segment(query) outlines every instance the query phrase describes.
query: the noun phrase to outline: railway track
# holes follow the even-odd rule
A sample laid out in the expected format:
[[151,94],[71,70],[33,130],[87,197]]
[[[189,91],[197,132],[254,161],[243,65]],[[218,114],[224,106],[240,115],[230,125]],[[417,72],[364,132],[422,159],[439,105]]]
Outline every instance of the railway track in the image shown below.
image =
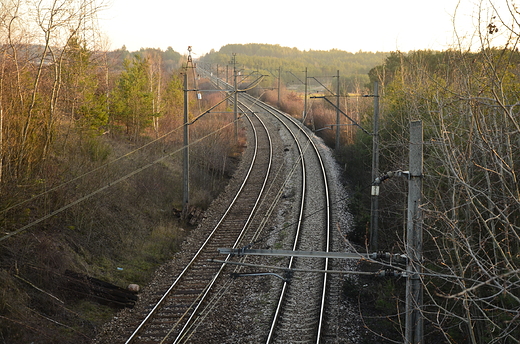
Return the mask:
[[163,289],[163,294],[150,299],[154,301],[143,310],[146,312],[136,317],[141,319],[139,323],[134,323],[127,327],[135,329],[129,334],[124,334],[119,340],[125,343],[176,343],[181,342],[197,313],[211,293],[212,287],[225,269],[224,265],[207,264],[208,259],[214,257],[218,247],[234,247],[244,240],[250,240],[247,230],[264,194],[270,175],[272,160],[272,149],[269,134],[262,122],[256,116],[246,116],[252,129],[254,145],[254,151],[250,159],[249,168],[243,181],[229,205],[208,236],[189,262],[177,276],[170,286],[156,289]]
[[[276,109],[262,103],[257,103],[260,108],[279,122],[294,140],[299,158],[299,170],[301,183],[300,190],[300,207],[298,215],[298,220],[295,225],[291,250],[329,251],[331,243],[330,237],[331,229],[331,213],[329,187],[324,164],[317,146],[307,132],[292,118],[285,115]],[[265,343],[321,343],[325,311],[325,299],[327,287],[327,275],[319,273],[308,273],[295,276],[291,279],[283,282]],[[303,269],[328,270],[328,259],[308,259],[291,257],[286,264],[287,269]],[[250,96],[244,95],[250,102],[256,103]]]
[[[168,284],[162,282],[152,288],[161,291],[148,297],[148,304],[136,310],[130,318],[135,320],[125,322],[125,329],[119,329],[117,338],[96,343],[212,343],[230,342],[281,343],[322,343],[326,334],[328,281],[327,275],[322,273],[296,273],[284,281],[268,275],[255,280],[249,279],[229,279],[228,273],[238,274],[252,270],[238,265],[208,263],[215,258],[228,262],[247,261],[261,263],[269,262],[288,268],[326,270],[330,261],[326,259],[295,258],[279,259],[218,256],[217,247],[243,247],[251,243],[256,246],[300,250],[327,251],[331,249],[331,227],[332,209],[327,175],[319,149],[304,128],[292,118],[244,93],[239,94],[239,107],[251,129],[248,139],[248,147],[255,143],[251,153],[244,156],[243,163],[249,166],[242,183],[232,193],[234,197],[214,221],[208,234],[194,251],[192,258],[182,263],[182,268],[173,269]],[[283,156],[278,158],[273,149]]]

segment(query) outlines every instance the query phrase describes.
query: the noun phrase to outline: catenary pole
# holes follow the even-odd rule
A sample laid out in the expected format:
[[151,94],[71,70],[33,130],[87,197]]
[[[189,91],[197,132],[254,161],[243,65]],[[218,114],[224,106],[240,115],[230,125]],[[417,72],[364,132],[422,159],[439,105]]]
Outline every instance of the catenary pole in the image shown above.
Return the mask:
[[282,107],[281,106],[281,66],[279,66],[278,73],[278,85],[277,90],[278,92],[277,97],[278,95],[277,104],[278,108]]
[[189,126],[188,122],[189,118],[188,113],[188,72],[187,67],[184,76],[184,114],[183,123],[184,121],[183,130],[183,211],[187,211],[187,207],[189,202]]
[[[374,103],[373,134],[372,169],[372,181],[375,181],[379,174],[379,103],[378,84],[377,80],[374,84]],[[371,196],[371,211],[370,234],[370,246],[371,250],[376,251],[378,250],[378,220],[379,216],[378,207],[379,185],[380,184],[372,185]]]
[[340,127],[340,85],[339,70],[337,70],[337,80],[336,101],[336,134],[335,149],[337,152],[340,147],[340,132],[341,134]]
[[233,57],[232,61],[233,63],[234,93],[234,111],[233,109],[234,115],[234,133],[235,141],[239,140],[238,139],[238,120],[237,122],[238,116],[238,94],[237,81],[236,60],[236,53],[233,53]]
[[406,292],[406,313],[405,344],[423,344],[423,319],[421,311],[423,300],[423,291],[421,278],[420,278],[422,258],[423,235],[422,230],[422,216],[420,207],[422,188],[423,164],[423,130],[421,121],[413,121],[410,125],[410,133],[409,174],[409,184],[406,237],[406,254],[408,258],[407,269]]
[[307,102],[308,84],[307,76],[308,70],[306,66],[305,70],[304,85],[304,106],[302,119],[302,123],[305,123],[305,121],[307,114]]

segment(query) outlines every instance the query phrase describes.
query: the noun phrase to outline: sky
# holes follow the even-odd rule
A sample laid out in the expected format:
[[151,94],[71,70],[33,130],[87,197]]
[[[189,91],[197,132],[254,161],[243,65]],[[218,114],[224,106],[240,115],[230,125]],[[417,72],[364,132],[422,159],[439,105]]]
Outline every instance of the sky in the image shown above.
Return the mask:
[[[186,54],[188,46],[192,46],[194,57],[201,56],[213,49],[217,51],[226,44],[265,43],[297,48],[301,50],[324,50],[337,49],[351,52],[366,51],[406,51],[424,49],[444,50],[454,46],[458,38],[469,38],[474,31],[477,11],[475,6],[479,3],[489,4],[489,0],[329,0],[313,1],[291,0],[228,0],[224,1],[208,0],[108,0],[108,7],[99,13],[101,29],[108,38],[111,49],[118,49],[124,45],[131,51],[147,48],[159,48],[164,50],[171,46],[176,52]],[[484,11],[485,21],[492,15]],[[501,3],[506,0],[494,0]]]

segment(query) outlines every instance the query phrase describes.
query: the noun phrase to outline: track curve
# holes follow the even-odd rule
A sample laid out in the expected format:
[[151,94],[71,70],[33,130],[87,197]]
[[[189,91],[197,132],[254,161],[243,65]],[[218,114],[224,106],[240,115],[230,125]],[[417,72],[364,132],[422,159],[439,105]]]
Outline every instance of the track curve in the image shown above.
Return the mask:
[[[224,338],[228,338],[226,342],[305,343],[322,343],[327,312],[328,274],[315,273],[294,274],[288,282],[267,276],[251,279],[230,279],[227,274],[255,270],[223,264],[208,263],[213,258],[233,262],[248,260],[254,263],[263,263],[260,259],[218,256],[218,247],[243,247],[252,243],[259,248],[269,247],[299,250],[328,251],[331,247],[331,230],[332,208],[327,175],[320,151],[306,129],[292,118],[244,93],[239,93],[241,116],[252,130],[247,143],[255,142],[254,153],[243,157],[243,165],[250,165],[245,182],[232,193],[233,200],[212,225],[212,229],[194,252],[191,259],[171,272],[173,283],[153,286],[161,293],[149,298],[149,304],[134,312],[133,319],[116,339],[95,343],[221,343]],[[329,260],[292,257],[285,259],[270,259],[275,265],[316,270],[328,270]],[[260,290],[260,299],[251,299],[255,293],[249,293],[250,288]],[[252,321],[242,321],[241,311]],[[254,302],[255,308],[249,308]]]
[[253,116],[246,116],[252,129],[254,140],[254,152],[251,158],[250,167],[246,174],[243,182],[220,219],[214,226],[209,235],[189,262],[176,277],[174,281],[166,290],[163,295],[150,305],[146,314],[141,315],[142,320],[123,343],[146,343],[171,342],[176,343],[181,341],[196,314],[211,292],[211,287],[219,277],[224,269],[224,265],[217,266],[207,263],[208,259],[214,257],[218,247],[229,246],[234,247],[242,240],[247,240],[246,231],[258,205],[263,196],[266,185],[269,178],[272,160],[272,151],[269,134],[261,122]]
[[[299,217],[294,231],[293,250],[330,251],[331,215],[329,188],[325,167],[318,148],[304,128],[295,120],[276,109],[263,103],[259,103],[249,96],[245,96],[250,102],[258,104],[265,111],[283,125],[295,141],[301,166],[301,205]],[[325,312],[325,298],[327,287],[327,275],[316,273],[296,277],[283,283],[268,334],[265,343],[282,343],[291,342],[320,343]],[[328,270],[328,259],[306,259],[291,257],[286,265],[288,269],[301,268],[320,270]]]

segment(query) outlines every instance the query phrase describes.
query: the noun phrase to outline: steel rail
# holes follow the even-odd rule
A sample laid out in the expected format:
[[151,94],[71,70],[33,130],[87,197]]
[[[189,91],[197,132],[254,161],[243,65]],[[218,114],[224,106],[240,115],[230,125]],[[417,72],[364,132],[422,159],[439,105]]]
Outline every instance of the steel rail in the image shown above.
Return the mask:
[[[292,246],[292,250],[296,250],[298,246],[303,218],[305,205],[306,179],[304,153],[300,143],[297,138],[295,133],[281,120],[273,113],[274,116],[279,120],[282,125],[284,125],[295,141],[298,151],[301,168],[300,172],[302,177],[301,190],[302,190],[300,206],[294,241]],[[266,343],[271,343],[274,337],[275,330],[283,305],[284,300],[288,289],[288,282],[284,280],[282,287],[271,325],[267,336]],[[288,264],[288,268],[293,268],[294,262],[294,258],[292,255]]]
[[[302,149],[302,145],[299,141],[303,139],[298,137],[284,120],[287,120],[300,129],[299,133],[302,133],[306,139],[304,141],[309,143],[312,147],[321,170],[321,172],[324,188],[324,201],[326,210],[324,240],[324,249],[330,253],[331,237],[331,208],[330,193],[328,187],[328,181],[326,171],[323,160],[316,145],[308,133],[302,128],[300,123],[295,120],[291,117],[281,112],[273,107],[261,102],[245,93],[239,93],[240,99],[246,99],[250,102],[257,105],[267,111],[279,121],[287,130],[293,138],[296,143],[301,162],[302,170],[302,196],[297,224],[297,228],[293,244],[293,250],[296,250],[299,242],[300,232],[304,214],[305,202],[305,194],[307,186],[305,178],[305,162],[303,156],[306,149]],[[328,279],[325,273],[322,279],[320,290],[319,311],[318,323],[315,336],[315,343],[320,343],[322,335],[325,313],[326,296]],[[267,339],[267,344],[273,341],[277,323],[283,308],[286,295],[290,284],[284,281],[281,289],[280,294]],[[329,266],[329,262],[328,258],[324,258],[324,270],[328,270]],[[294,264],[294,257],[290,257],[289,268],[292,268]],[[214,77],[209,78],[215,83]],[[226,83],[219,82],[221,85]],[[229,256],[225,259],[228,261]]]

